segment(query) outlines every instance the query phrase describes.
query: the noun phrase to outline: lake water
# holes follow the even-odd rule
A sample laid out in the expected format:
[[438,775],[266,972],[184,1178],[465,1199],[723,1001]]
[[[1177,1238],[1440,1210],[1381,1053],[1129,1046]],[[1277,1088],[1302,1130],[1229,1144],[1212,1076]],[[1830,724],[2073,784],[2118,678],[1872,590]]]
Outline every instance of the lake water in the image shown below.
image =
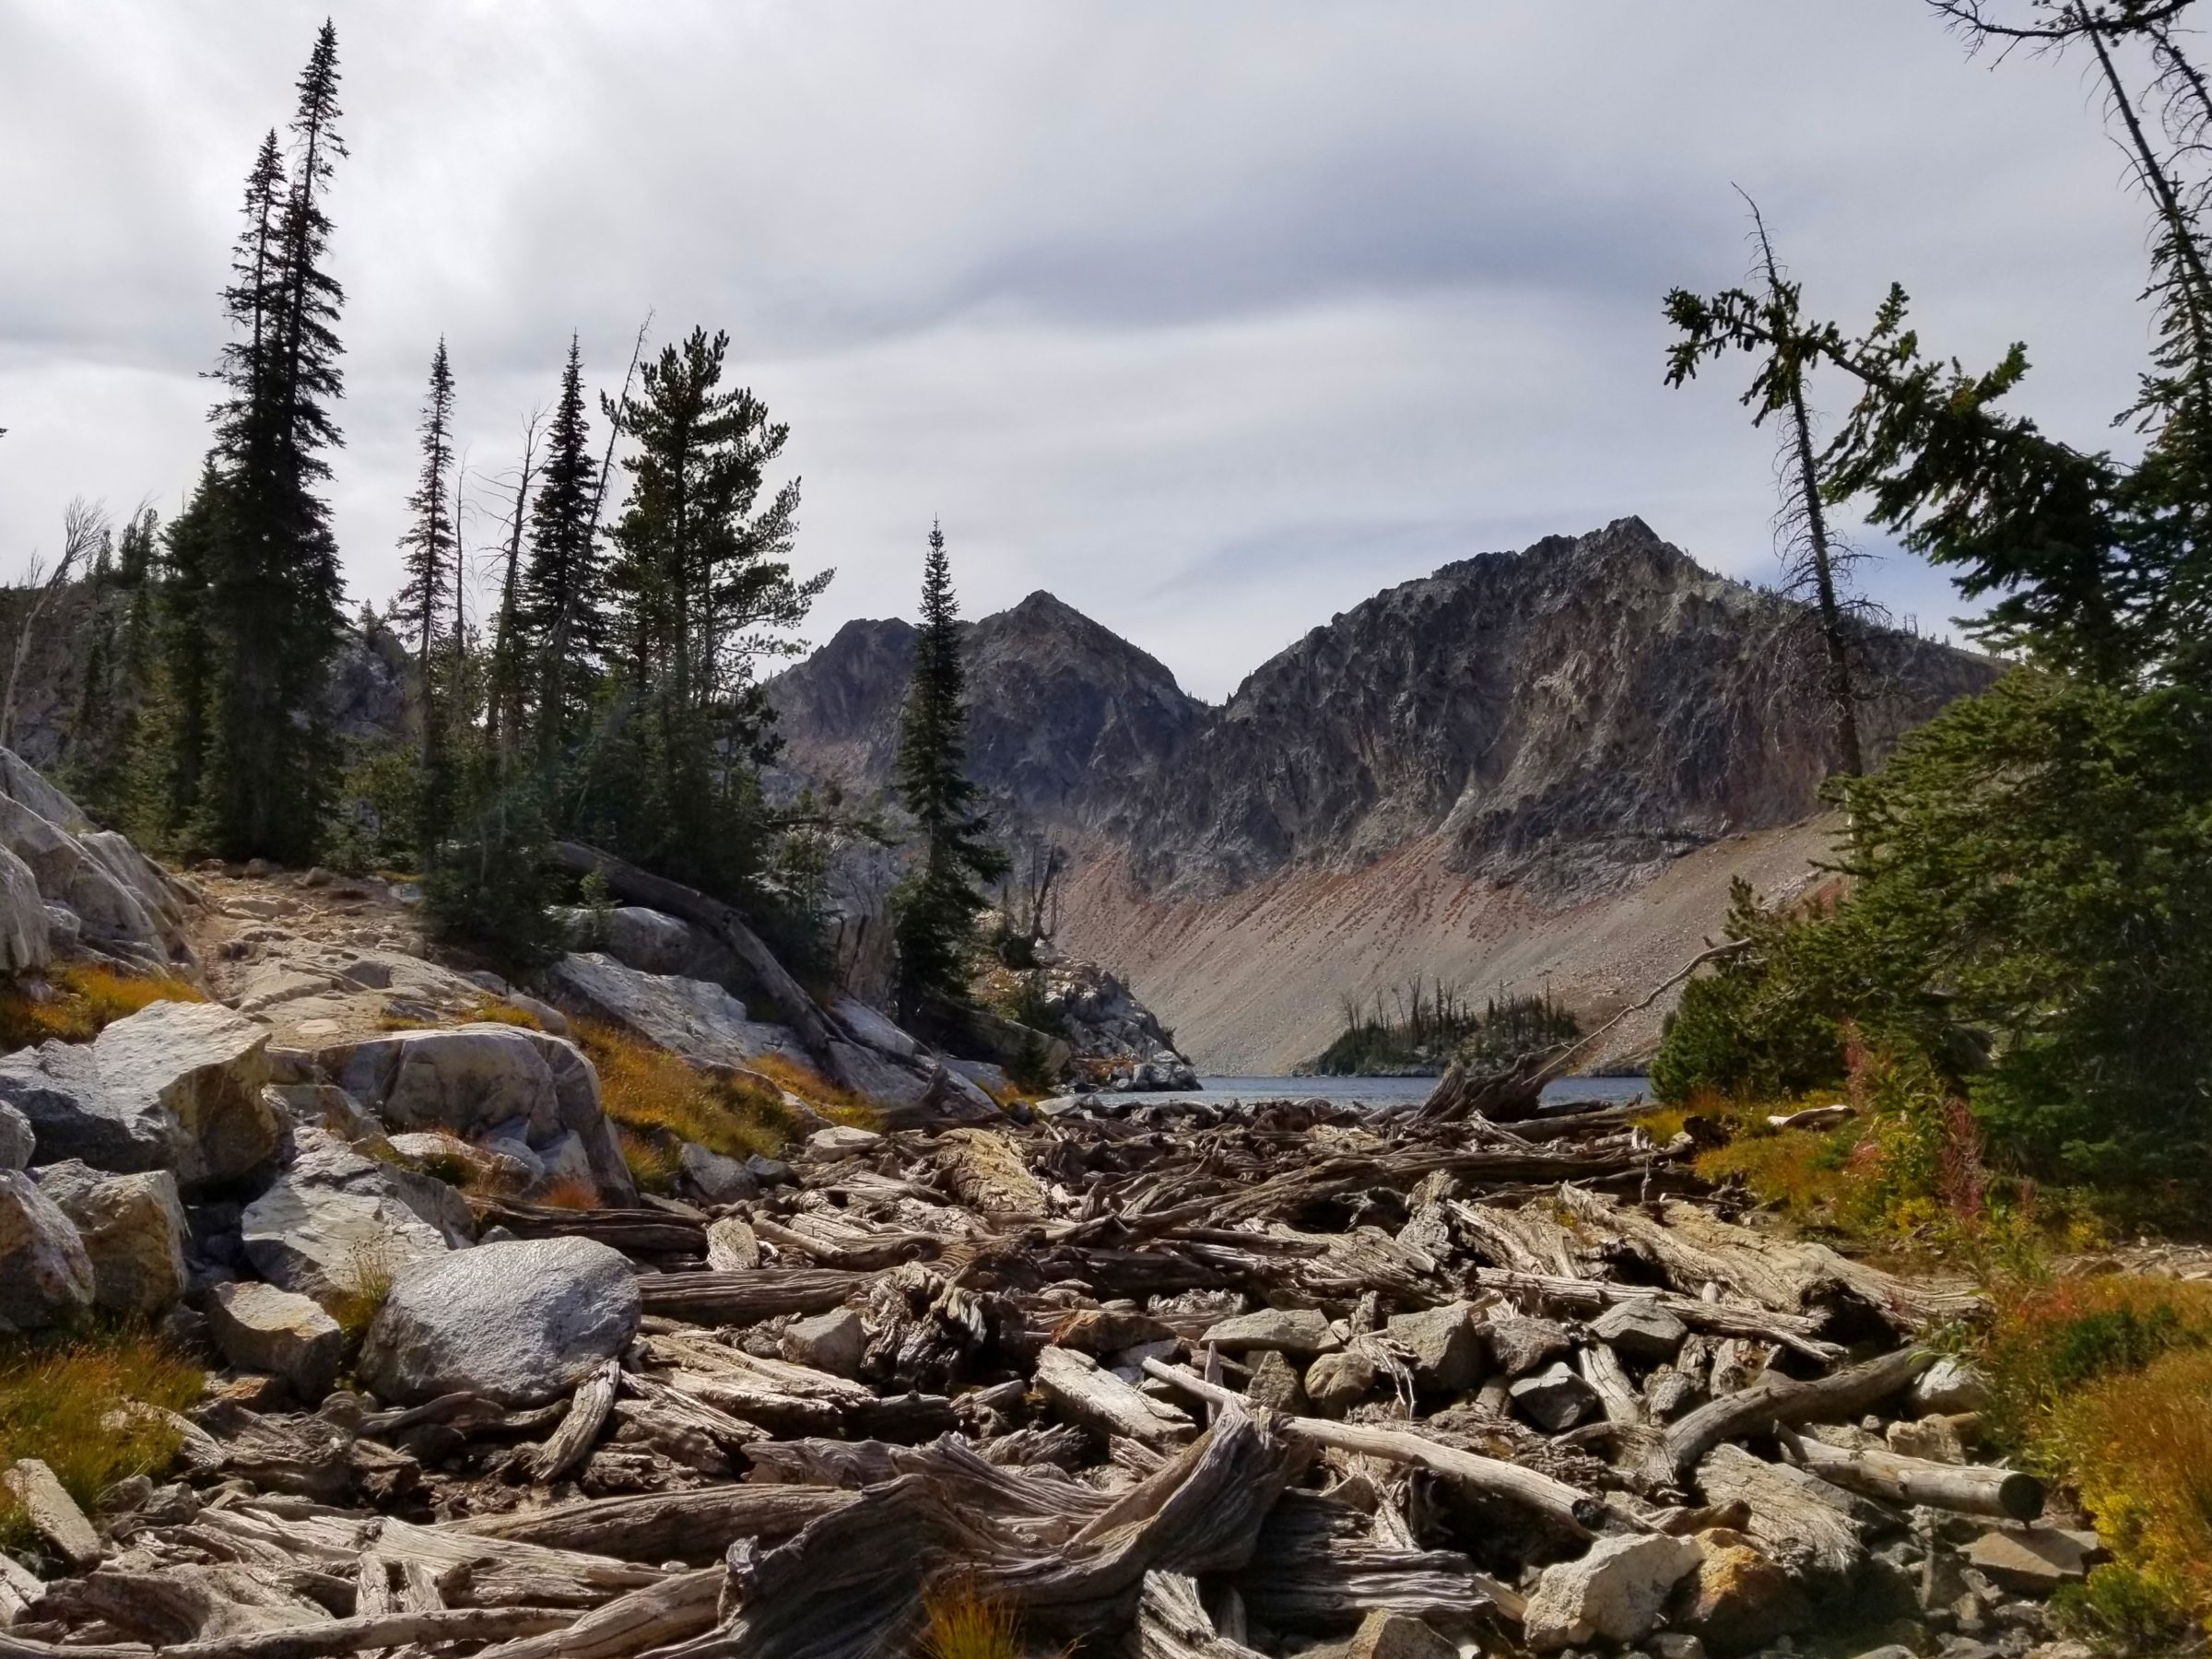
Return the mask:
[[[1370,1107],[1405,1107],[1423,1100],[1435,1086],[1436,1078],[1421,1077],[1208,1077],[1195,1091],[1159,1091],[1109,1097],[1115,1100],[1146,1104],[1203,1100],[1218,1104],[1248,1101],[1321,1099]],[[1649,1083],[1645,1077],[1569,1077],[1558,1078],[1544,1088],[1544,1105],[1559,1110],[1574,1104],[1621,1102],[1648,1096]]]

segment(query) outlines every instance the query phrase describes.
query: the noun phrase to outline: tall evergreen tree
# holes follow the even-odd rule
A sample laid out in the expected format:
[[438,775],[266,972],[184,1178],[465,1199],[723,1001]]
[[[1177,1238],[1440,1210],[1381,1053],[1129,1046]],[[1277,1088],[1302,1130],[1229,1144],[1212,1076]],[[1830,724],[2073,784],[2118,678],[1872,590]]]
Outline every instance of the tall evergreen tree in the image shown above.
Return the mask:
[[966,999],[968,956],[976,917],[988,902],[979,887],[1004,877],[1008,866],[1005,854],[987,840],[989,822],[980,807],[981,794],[965,771],[965,684],[956,599],[941,526],[933,524],[924,565],[921,625],[900,729],[896,777],[901,803],[916,821],[922,840],[921,857],[903,883],[895,903],[902,1006],[910,1017],[922,1014],[932,998]]
[[800,650],[786,631],[801,621],[831,572],[796,580],[789,568],[800,488],[794,479],[764,500],[768,474],[789,435],[749,389],[721,390],[728,335],[695,329],[681,346],[669,346],[642,372],[641,392],[607,410],[636,445],[623,464],[633,480],[624,513],[614,529],[618,663],[630,705],[620,760],[596,786],[598,814],[629,854],[692,883],[730,893],[750,882],[759,862],[757,765],[773,751],[771,717],[755,672],[759,658]]
[[441,830],[450,795],[447,747],[449,712],[441,681],[448,677],[441,649],[458,629],[456,572],[458,540],[448,490],[454,478],[452,438],[453,387],[446,345],[441,336],[434,352],[421,418],[419,481],[406,503],[412,521],[399,540],[406,579],[395,600],[403,638],[410,635],[418,670],[423,804],[418,832],[427,852]]
[[589,420],[582,387],[579,345],[573,335],[547,441],[542,484],[531,507],[529,559],[523,580],[518,630],[535,662],[535,728],[541,771],[550,773],[576,739],[588,714],[589,691],[609,641],[606,584],[594,520],[599,490],[598,466],[590,450]]
[[216,412],[222,508],[208,565],[203,612],[211,644],[207,746],[199,782],[196,838],[224,854],[261,853],[293,862],[312,856],[327,808],[337,759],[319,709],[327,665],[343,629],[342,583],[326,504],[318,492],[331,475],[325,453],[341,441],[329,406],[342,393],[335,325],[344,294],[325,267],[331,225],[323,204],[343,142],[337,132],[335,35],[326,21],[300,79],[292,132],[295,163],[285,184],[273,142],[265,141],[248,186],[248,225],[226,300],[236,334],[219,372],[229,392]]

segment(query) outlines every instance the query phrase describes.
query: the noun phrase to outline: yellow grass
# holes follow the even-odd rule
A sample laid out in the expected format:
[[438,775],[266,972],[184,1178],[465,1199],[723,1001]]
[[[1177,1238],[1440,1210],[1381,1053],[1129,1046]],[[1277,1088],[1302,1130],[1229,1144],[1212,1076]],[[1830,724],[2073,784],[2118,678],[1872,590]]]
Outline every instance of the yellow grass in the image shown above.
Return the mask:
[[108,1025],[159,1001],[205,1002],[205,994],[186,982],[168,977],[129,975],[93,964],[60,964],[48,971],[41,989],[34,980],[0,983],[0,1050],[24,1047],[56,1039],[66,1041],[88,1041]]
[[[202,1373],[142,1332],[110,1332],[60,1343],[13,1342],[0,1348],[0,1469],[25,1456],[47,1463],[74,1499],[89,1509],[106,1487],[125,1477],[164,1469],[177,1448],[174,1433],[142,1422],[120,1429],[103,1428],[101,1418],[128,1400],[178,1410],[199,1398]],[[0,1488],[0,1545],[28,1542],[25,1518]]]
[[808,1067],[777,1056],[765,1056],[740,1073],[708,1073],[693,1067],[679,1057],[609,1025],[581,1019],[574,1025],[575,1037],[598,1071],[603,1103],[609,1117],[641,1147],[649,1170],[662,1154],[662,1139],[670,1135],[729,1157],[774,1156],[783,1147],[796,1125],[780,1093],[786,1088],[831,1121],[873,1127],[875,1114],[862,1100],[832,1086]]
[[388,1257],[379,1250],[357,1246],[347,1263],[347,1284],[330,1297],[325,1309],[343,1330],[349,1348],[364,1335],[391,1293],[395,1273]]
[[851,1127],[873,1128],[877,1125],[874,1109],[861,1098],[831,1083],[809,1065],[772,1053],[757,1057],[748,1067],[780,1088],[795,1095],[826,1118]]
[[921,1646],[928,1659],[1019,1659],[1024,1651],[1019,1614],[1010,1604],[980,1592],[972,1578],[962,1574],[935,1587],[924,1596],[924,1626]]
[[577,1211],[595,1210],[602,1207],[602,1201],[595,1186],[589,1182],[574,1176],[552,1183],[538,1196],[536,1202],[550,1207]]

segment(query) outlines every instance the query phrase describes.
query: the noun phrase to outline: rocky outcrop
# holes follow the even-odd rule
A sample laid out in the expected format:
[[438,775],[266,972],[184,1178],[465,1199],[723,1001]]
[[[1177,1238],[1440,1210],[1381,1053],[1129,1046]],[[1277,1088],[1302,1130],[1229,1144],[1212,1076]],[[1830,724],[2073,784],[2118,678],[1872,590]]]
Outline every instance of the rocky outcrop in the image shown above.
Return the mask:
[[806,1064],[806,1050],[787,1027],[750,1019],[746,1005],[718,982],[632,968],[608,955],[586,952],[567,954],[547,971],[550,992],[572,1007],[625,1030],[696,1065],[743,1067],[768,1053]]
[[120,835],[95,830],[79,807],[11,751],[0,748],[0,846],[7,856],[0,865],[0,966],[18,971],[43,968],[58,942],[71,948],[89,948],[143,969],[161,971],[186,954],[184,924],[187,897],[178,884]]
[[266,1030],[218,1005],[159,1001],[104,1030],[89,1045],[52,1041],[0,1058],[0,1098],[28,1120],[34,1136],[33,1164],[76,1159],[114,1174],[169,1169],[187,1189],[234,1179],[265,1164],[278,1147],[278,1120],[261,1092],[267,1077]]
[[300,1130],[296,1159],[241,1215],[243,1253],[254,1271],[269,1283],[334,1308],[375,1296],[406,1268],[468,1241],[449,1233],[444,1203],[453,1195],[432,1179],[365,1157],[320,1131]]
[[412,1405],[454,1392],[475,1393],[511,1406],[537,1406],[566,1393],[630,1342],[641,1315],[641,1298],[622,1254],[589,1239],[565,1238],[488,1244],[412,1268],[397,1277],[364,1342],[359,1366],[363,1378],[385,1400]]

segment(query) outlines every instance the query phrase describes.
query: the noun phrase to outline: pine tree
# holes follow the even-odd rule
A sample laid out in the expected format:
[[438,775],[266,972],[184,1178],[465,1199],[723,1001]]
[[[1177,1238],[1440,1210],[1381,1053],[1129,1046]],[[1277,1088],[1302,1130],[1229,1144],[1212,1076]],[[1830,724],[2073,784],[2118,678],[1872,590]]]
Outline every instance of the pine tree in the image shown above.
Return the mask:
[[589,420],[583,395],[579,344],[573,335],[550,428],[541,486],[530,511],[530,556],[522,584],[519,632],[535,661],[535,725],[540,769],[549,775],[578,737],[588,712],[588,694],[608,642],[606,582],[598,550],[594,520],[599,487],[598,466],[589,449]]
[[400,540],[406,579],[395,600],[403,638],[411,636],[418,679],[422,806],[418,833],[427,856],[443,828],[451,802],[448,741],[450,677],[440,651],[450,636],[458,638],[457,585],[458,536],[448,493],[453,478],[452,432],[453,388],[446,346],[441,336],[433,357],[421,419],[419,483],[406,503],[413,519]]
[[997,880],[1008,869],[1006,855],[987,840],[989,822],[979,807],[981,794],[965,772],[965,676],[956,600],[941,527],[933,524],[924,567],[921,625],[900,729],[896,777],[901,803],[916,821],[923,843],[919,861],[902,884],[895,903],[902,1006],[910,1018],[923,1014],[932,999],[966,1000],[969,950],[976,917],[988,902],[977,884]]
[[789,435],[748,389],[720,391],[728,335],[695,329],[680,347],[669,346],[643,371],[641,392],[607,410],[636,445],[623,464],[633,478],[626,508],[613,533],[617,556],[608,578],[617,598],[617,657],[629,709],[619,753],[594,783],[595,828],[629,856],[693,884],[733,896],[755,879],[762,853],[757,767],[773,752],[771,718],[755,672],[759,658],[800,650],[785,631],[800,623],[831,572],[795,580],[789,566],[799,492],[795,479],[762,500],[768,473]]
[[344,294],[325,267],[331,225],[323,204],[343,143],[337,131],[335,29],[326,21],[299,84],[298,109],[291,126],[296,161],[276,213],[281,174],[273,141],[265,141],[248,184],[248,228],[225,300],[237,333],[219,371],[230,394],[216,411],[223,507],[206,572],[204,615],[211,647],[207,744],[198,788],[196,839],[228,855],[263,854],[296,863],[312,856],[328,806],[338,759],[322,716],[319,695],[343,628],[343,586],[326,505],[318,492],[331,476],[325,453],[341,441],[328,406],[343,394],[335,326]]
[[87,653],[83,694],[72,737],[69,778],[79,799],[96,819],[111,826],[141,831],[150,827],[141,788],[141,728],[152,691],[155,668],[154,571],[159,517],[150,506],[142,506],[125,524],[110,560],[105,546],[88,583],[93,632]]
[[169,525],[152,613],[157,665],[153,702],[157,719],[145,729],[143,767],[153,775],[154,818],[161,840],[174,842],[200,819],[202,786],[208,755],[214,641],[209,624],[209,577],[224,536],[227,491],[212,454],[183,510]]

